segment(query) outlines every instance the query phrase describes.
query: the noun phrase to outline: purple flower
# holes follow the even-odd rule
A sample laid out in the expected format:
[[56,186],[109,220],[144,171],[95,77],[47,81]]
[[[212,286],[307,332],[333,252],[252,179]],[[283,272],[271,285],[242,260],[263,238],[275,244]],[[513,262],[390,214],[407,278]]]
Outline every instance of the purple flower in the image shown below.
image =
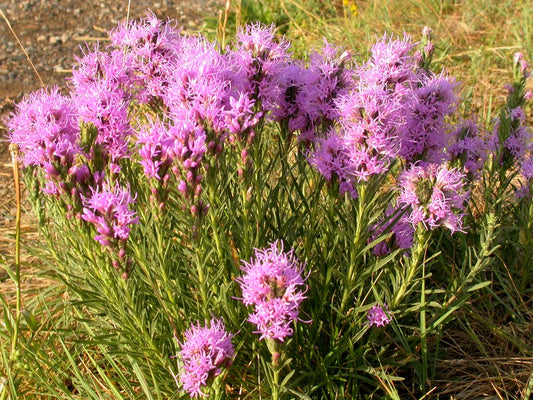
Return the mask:
[[232,50],[227,53],[227,60],[231,72],[229,76],[231,80],[234,91],[245,93],[252,99],[259,99],[262,108],[261,113],[265,114],[270,111],[274,119],[278,119],[287,115],[287,108],[292,106],[291,99],[286,99],[287,88],[297,85],[291,79],[296,77],[293,73],[298,67],[292,68],[291,60],[288,51],[290,44],[284,40],[277,40],[275,26],[268,27],[259,23],[249,25],[239,30]]
[[59,175],[58,169],[68,169],[72,165],[77,154],[81,152],[78,123],[74,105],[71,99],[60,94],[58,88],[53,88],[49,91],[42,89],[35,92],[17,104],[15,112],[7,122],[11,142],[18,145],[22,157],[22,161],[25,166],[33,165],[45,168],[49,176]]
[[522,198],[531,199],[533,192],[533,154],[530,154],[521,161],[520,166],[520,173],[521,177],[520,182],[521,186],[518,186],[515,191],[517,197]]
[[447,149],[451,162],[459,161],[461,166],[463,166],[469,177],[473,178],[478,176],[488,155],[488,145],[485,140],[481,137],[480,130],[474,121],[464,121],[456,127],[450,135],[453,141]]
[[96,138],[95,143],[101,146],[106,163],[110,161],[115,164],[122,158],[128,156],[128,144],[129,138],[132,133],[129,120],[128,113],[131,97],[131,85],[128,61],[125,54],[118,50],[110,52],[104,52],[97,48],[78,59],[78,65],[73,69],[72,84],[72,97],[77,109],[77,113],[82,121],[90,123],[96,127],[98,133]]
[[533,155],[530,155],[530,156],[522,161],[521,166],[521,173],[524,178],[528,181],[532,181],[533,179]]
[[[290,114],[289,127],[291,131],[298,129],[301,133],[298,140],[305,142],[312,142],[318,137],[323,137],[323,132],[340,116],[336,103],[337,99],[346,93],[353,81],[352,76],[354,72],[345,66],[350,57],[347,51],[342,52],[338,49],[324,40],[324,45],[321,52],[312,52],[308,69],[300,71],[301,87],[294,92],[294,101],[298,111],[294,115]],[[284,90],[284,101],[289,93]]]
[[181,350],[179,354],[183,366],[180,375],[180,380],[183,386],[183,390],[189,393],[191,397],[205,396],[206,394],[202,392],[202,387],[206,386],[210,380],[218,376],[222,372],[222,368],[230,366],[235,352],[231,341],[233,334],[226,332],[224,323],[222,319],[212,319],[209,326],[193,325],[184,333],[185,339],[181,346]]
[[176,140],[170,131],[169,127],[164,124],[158,119],[153,120],[149,119],[147,125],[142,126],[136,136],[138,149],[138,154],[142,157],[140,162],[143,167],[145,175],[150,178],[162,179],[172,164],[175,153],[173,149]]
[[[413,46],[407,36],[402,40],[390,40],[386,36],[372,47],[370,60],[356,69],[354,78],[350,78],[351,90],[342,90],[336,100],[336,111],[339,123],[337,133],[333,130],[327,131],[326,138],[337,135],[336,143],[337,147],[336,156],[328,155],[322,150],[324,141],[319,142],[310,158],[317,167],[325,162],[330,165],[349,166],[347,170],[328,171],[338,176],[341,182],[351,181],[351,185],[357,182],[368,181],[373,176],[388,171],[389,165],[401,149],[401,133],[405,128],[416,89],[420,78],[415,74],[416,63],[409,53]],[[332,156],[341,158],[336,164],[331,161]],[[347,191],[348,185],[344,184],[342,190]],[[322,156],[327,159],[322,161]]]
[[446,145],[447,141],[445,117],[449,115],[454,111],[457,100],[454,90],[457,86],[453,81],[441,76],[430,76],[421,77],[420,87],[413,89],[413,96],[411,101],[407,103],[406,122],[400,134],[401,144],[400,155],[411,163],[421,160],[431,162],[440,162],[444,156],[442,152]]
[[386,172],[392,160],[397,156],[399,149],[399,142],[396,134],[404,119],[402,112],[401,98],[378,87],[366,87],[361,85],[357,89],[337,99],[340,127],[336,130],[332,129],[327,132],[325,139],[317,138],[314,149],[309,157],[312,164],[329,180],[335,175],[342,185],[341,192],[355,193],[354,184],[363,181],[368,181],[372,176]]
[[300,304],[304,298],[305,289],[300,290],[306,278],[302,278],[303,265],[299,263],[292,250],[288,252],[283,252],[283,245],[281,241],[276,241],[269,247],[265,249],[255,249],[255,258],[248,263],[243,261],[241,269],[245,272],[244,276],[237,278],[237,282],[240,284],[243,296],[242,300],[245,305],[254,305],[254,311],[250,316],[248,320],[256,325],[261,335],[260,339],[273,339],[282,341],[293,333],[291,325],[298,317],[298,311]]
[[492,150],[498,154],[498,163],[508,170],[516,162],[523,162],[533,150],[533,132],[524,125],[526,119],[524,111],[520,106],[516,108],[504,111],[496,121],[494,125],[493,132],[490,142]]
[[347,152],[344,139],[337,132],[333,131],[325,138],[316,138],[315,149],[309,156],[309,161],[325,178],[329,182],[337,181],[339,184],[339,190],[341,194],[348,192],[354,199],[357,195],[354,184],[354,166]]
[[135,199],[131,196],[129,189],[117,185],[113,188],[108,181],[98,190],[93,190],[91,197],[85,198],[83,202],[84,204],[82,219],[93,224],[96,228],[97,234],[94,239],[104,246],[112,246],[120,242],[124,242],[128,239],[130,231],[130,225],[138,223],[138,218],[135,211],[130,208]]
[[469,193],[465,188],[464,180],[465,175],[456,169],[448,169],[444,166],[435,164],[420,165],[415,164],[401,174],[398,179],[399,183],[400,193],[398,200],[399,205],[403,208],[410,207],[410,213],[406,218],[409,223],[415,226],[421,223],[429,230],[441,226],[448,228],[452,233],[456,231],[463,231],[462,221],[464,214],[465,204],[469,197]]
[[418,81],[414,71],[416,67],[416,60],[410,55],[413,45],[409,36],[405,35],[403,40],[394,40],[385,36],[372,47],[370,60],[359,70],[359,75],[362,81],[371,86],[382,87],[394,92],[408,92],[412,83]]
[[520,52],[516,52],[513,58],[515,66],[519,69],[520,73],[526,77],[526,79],[529,75],[527,71],[529,67],[529,66],[522,53]]
[[102,50],[96,45],[92,51],[88,46],[85,53],[80,57],[76,57],[77,65],[74,66],[70,80],[70,84],[73,92],[82,92],[84,87],[96,85],[102,86],[109,90],[116,90],[120,89],[129,90],[131,84],[130,79],[130,72],[131,66],[127,57],[122,51],[116,50],[107,52]]
[[[388,240],[378,243],[373,250],[375,255],[382,256],[390,253],[391,249],[409,249],[413,246],[414,228],[406,219],[404,215],[397,219],[402,210],[390,206],[385,213],[385,220],[371,227],[372,234],[371,235],[370,241],[376,240],[386,230],[390,228],[392,235]],[[389,225],[396,220],[395,224]]]
[[75,102],[78,108],[78,112],[81,119],[94,125],[98,131],[95,143],[102,146],[106,156],[108,156],[112,162],[116,162],[122,158],[128,155],[128,143],[129,137],[132,133],[129,122],[128,113],[128,102],[125,98],[125,94],[120,90],[113,90],[99,84],[82,86],[75,95]]
[[389,324],[393,318],[388,314],[388,308],[385,303],[383,307],[378,304],[369,309],[367,315],[368,321],[368,325],[371,326],[382,327]]
[[229,69],[226,60],[217,50],[214,44],[201,37],[188,37],[183,39],[181,48],[179,53],[180,61],[172,65],[169,85],[166,89],[163,100],[175,118],[197,122],[200,125],[208,127],[217,132],[225,131],[226,125],[225,111],[226,103],[229,107],[229,92],[230,88]]
[[179,60],[179,52],[183,38],[175,28],[175,22],[159,20],[152,12],[148,11],[146,17],[138,21],[130,21],[121,23],[116,29],[110,32],[110,38],[113,46],[125,55],[128,65],[129,80],[136,97],[141,103],[148,103],[154,99],[162,97],[170,81],[171,72]]
[[290,47],[290,44],[284,40],[278,41],[276,38],[276,29],[273,24],[268,27],[260,23],[250,24],[239,30],[236,36],[236,41],[238,49],[248,52],[253,56],[264,61],[269,60],[284,60],[289,58],[288,48]]

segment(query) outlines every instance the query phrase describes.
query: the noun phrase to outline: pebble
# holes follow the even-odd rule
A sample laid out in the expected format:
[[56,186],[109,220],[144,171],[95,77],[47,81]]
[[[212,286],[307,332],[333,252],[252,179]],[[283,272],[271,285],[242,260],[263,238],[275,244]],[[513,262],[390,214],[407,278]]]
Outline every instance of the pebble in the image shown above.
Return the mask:
[[[128,2],[113,0],[84,1],[80,0],[0,0],[0,6],[12,25],[40,74],[47,83],[65,86],[64,71],[71,68],[75,62],[74,55],[81,55],[80,46],[85,49],[84,42],[86,39],[91,50],[94,46],[97,38],[102,38],[107,35],[102,30],[108,31],[116,26],[116,22],[125,20]],[[17,99],[23,94],[28,94],[41,86],[27,59],[20,49],[6,25],[0,22],[0,104],[3,99]],[[216,16],[219,9],[224,7],[226,0],[156,0],[152,2],[131,2],[130,18],[144,17],[148,8],[158,12],[158,16],[163,19],[171,18],[179,20],[182,13],[184,19],[178,24],[195,30],[194,20],[200,16]],[[79,36],[90,38],[80,40]],[[51,72],[47,77],[45,71]],[[54,73],[61,71],[60,75]]]
[[53,45],[60,44],[61,42],[61,37],[59,36],[50,36],[49,41],[50,44]]

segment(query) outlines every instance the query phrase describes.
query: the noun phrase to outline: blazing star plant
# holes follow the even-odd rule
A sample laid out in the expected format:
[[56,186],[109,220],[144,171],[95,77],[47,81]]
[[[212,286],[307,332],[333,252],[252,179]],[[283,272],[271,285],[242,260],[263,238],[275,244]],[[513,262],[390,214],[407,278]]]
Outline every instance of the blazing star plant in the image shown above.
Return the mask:
[[225,326],[222,320],[212,319],[209,326],[193,325],[184,334],[185,341],[183,342],[179,356],[184,366],[179,378],[183,386],[183,390],[189,393],[191,397],[203,397],[207,394],[201,391],[209,381],[221,374],[223,367],[231,365],[234,354],[234,348],[231,341],[233,335],[225,331]]
[[[40,90],[24,98],[7,121],[9,137],[24,170],[29,195],[55,263],[54,272],[69,288],[64,300],[76,310],[87,349],[105,349],[105,357],[68,356],[67,360],[88,359],[98,362],[90,374],[104,372],[97,385],[110,385],[107,395],[121,393],[134,399],[144,395],[162,398],[332,399],[372,397],[408,374],[413,381],[409,387],[422,397],[432,369],[428,338],[438,336],[453,313],[484,285],[482,270],[507,258],[497,247],[512,245],[498,228],[512,212],[523,216],[525,227],[532,222],[526,211],[533,181],[531,134],[526,118],[528,65],[520,54],[515,61],[515,75],[507,103],[490,129],[476,116],[458,116],[459,84],[445,72],[430,69],[434,49],[429,28],[424,31],[422,48],[407,35],[400,38],[385,35],[374,44],[366,61],[326,41],[305,60],[294,57],[288,40],[279,36],[275,27],[256,23],[241,28],[226,48],[204,37],[181,34],[172,21],[162,21],[150,12],[144,19],[120,23],[111,33],[108,46],[87,47],[75,63],[66,94],[56,88]],[[91,399],[91,387],[72,380],[73,392]]]
[[292,335],[293,331],[291,326],[298,318],[299,307],[304,298],[305,289],[303,285],[305,280],[302,276],[303,267],[294,256],[294,250],[284,253],[282,243],[276,241],[266,249],[256,249],[252,260],[243,264],[242,269],[245,274],[237,280],[241,287],[242,293],[242,300],[245,305],[254,305],[254,310],[248,320],[257,326],[260,339],[273,339],[283,342],[285,338]]

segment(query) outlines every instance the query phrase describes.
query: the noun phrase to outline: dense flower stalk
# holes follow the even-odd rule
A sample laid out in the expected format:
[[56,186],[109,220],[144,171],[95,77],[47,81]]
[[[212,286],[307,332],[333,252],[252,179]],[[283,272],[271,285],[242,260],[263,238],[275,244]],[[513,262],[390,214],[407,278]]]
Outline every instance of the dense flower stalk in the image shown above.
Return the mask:
[[249,262],[243,262],[241,269],[246,273],[237,280],[241,287],[242,293],[242,300],[245,305],[254,305],[254,311],[247,320],[256,325],[262,339],[273,339],[282,341],[293,333],[291,325],[298,317],[300,304],[304,299],[305,289],[301,290],[306,278],[302,277],[303,266],[294,255],[294,251],[284,252],[282,242],[278,240],[265,249],[256,249],[253,259]]
[[455,90],[457,86],[452,80],[443,75],[437,75],[420,67],[411,51],[414,47],[407,36],[400,40],[393,40],[385,37],[372,47],[370,60],[357,68],[347,90],[339,91],[336,100],[335,116],[339,123],[336,129],[327,130],[323,137],[318,138],[309,157],[310,161],[329,181],[338,179],[340,192],[355,193],[355,185],[360,182],[366,182],[374,176],[387,172],[394,160],[400,157],[409,163],[418,161],[439,162],[445,158],[444,148],[447,143],[447,118],[455,109],[456,99]]
[[444,76],[436,76],[431,73],[419,75],[420,85],[412,89],[412,97],[406,105],[405,123],[400,132],[401,146],[400,155],[411,163],[418,161],[441,162],[444,157],[443,151],[447,143],[447,131],[448,127],[445,118],[453,113],[457,101],[455,91],[457,85],[451,80]]
[[483,137],[477,124],[472,119],[461,123],[456,127],[450,135],[452,141],[447,149],[451,164],[458,164],[465,170],[470,181],[478,177],[489,153],[488,143]]
[[100,146],[102,156],[108,160],[116,173],[118,169],[118,163],[120,159],[129,155],[128,146],[129,138],[132,133],[128,112],[131,99],[127,61],[121,51],[106,52],[97,48],[78,59],[78,65],[74,68],[71,83],[71,96],[76,107],[76,113],[80,121],[94,125],[98,132],[94,144]]
[[434,229],[440,226],[448,228],[452,233],[456,231],[463,231],[462,221],[464,214],[465,204],[469,197],[464,181],[465,175],[457,169],[449,169],[442,165],[434,164],[421,165],[415,164],[401,174],[398,179],[399,183],[400,193],[398,200],[399,205],[403,208],[409,207],[409,213],[405,219],[414,226],[421,223],[428,229]]
[[179,376],[184,390],[192,397],[206,396],[206,393],[201,390],[214,378],[221,374],[222,369],[231,365],[235,352],[231,341],[233,336],[232,334],[226,331],[224,323],[222,319],[211,319],[209,326],[202,326],[198,323],[192,325],[184,334],[185,339],[181,346],[181,350],[179,354],[182,364],[182,369]]
[[69,175],[69,170],[74,165],[76,157],[83,152],[79,142],[80,134],[76,114],[76,109],[72,99],[61,95],[58,88],[53,88],[49,91],[42,89],[32,94],[17,104],[15,112],[7,122],[10,141],[18,146],[23,166],[34,166],[42,168],[45,174],[46,183],[45,192],[57,195],[64,193],[67,188],[65,182]]
[[92,195],[84,200],[84,205],[82,219],[93,224],[96,228],[97,234],[94,239],[104,246],[115,248],[123,248],[125,243],[129,237],[131,225],[139,222],[136,212],[130,209],[135,200],[130,193],[129,189],[118,185],[113,187],[108,181],[101,188],[93,190]]
[[124,71],[128,74],[130,90],[139,102],[152,104],[163,97],[171,80],[170,76],[175,64],[179,61],[179,52],[181,48],[183,37],[175,27],[175,22],[170,20],[164,21],[160,20],[151,12],[147,12],[146,17],[138,21],[133,20],[121,23],[117,28],[110,32],[111,47],[116,49],[124,55],[127,67]]

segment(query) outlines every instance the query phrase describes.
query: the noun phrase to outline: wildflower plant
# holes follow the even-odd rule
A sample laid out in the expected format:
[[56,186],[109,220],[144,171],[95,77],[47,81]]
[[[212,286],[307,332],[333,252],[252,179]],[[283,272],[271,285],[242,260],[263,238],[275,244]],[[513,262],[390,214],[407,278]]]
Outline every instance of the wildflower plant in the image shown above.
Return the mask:
[[[356,60],[346,51],[326,42],[305,61],[292,56],[289,41],[278,36],[275,27],[253,24],[242,28],[226,48],[201,36],[182,35],[173,24],[148,13],[144,19],[122,23],[110,33],[110,45],[88,49],[76,60],[67,95],[55,88],[41,90],[21,100],[7,123],[11,142],[19,148],[29,193],[58,276],[68,286],[69,302],[86,321],[84,343],[94,344],[114,355],[101,360],[106,390],[118,396],[138,398],[139,392],[160,398],[289,398],[318,399],[363,398],[384,388],[383,384],[408,375],[421,395],[433,377],[430,363],[434,356],[428,342],[476,290],[486,285],[482,271],[497,261],[498,246],[506,244],[499,226],[506,223],[499,211],[517,212],[531,226],[525,200],[501,202],[501,195],[515,189],[518,174],[524,196],[532,195],[531,138],[523,110],[528,97],[524,90],[528,68],[522,56],[517,56],[515,78],[507,106],[501,113],[490,136],[473,118],[454,115],[460,100],[457,83],[444,72],[431,70],[431,32],[425,29],[421,51],[410,37],[384,36],[372,47],[369,60]],[[99,397],[89,385],[76,382],[76,391],[87,398]],[[471,200],[478,192],[484,201]]]
[[233,335],[225,331],[225,327],[222,320],[212,319],[209,326],[192,325],[184,334],[185,340],[181,347],[179,356],[183,365],[183,369],[179,377],[185,391],[189,393],[192,397],[206,396],[206,393],[202,392],[202,388],[207,386],[208,382],[222,373],[222,367],[231,365],[232,359],[234,355],[234,349],[231,340]]

